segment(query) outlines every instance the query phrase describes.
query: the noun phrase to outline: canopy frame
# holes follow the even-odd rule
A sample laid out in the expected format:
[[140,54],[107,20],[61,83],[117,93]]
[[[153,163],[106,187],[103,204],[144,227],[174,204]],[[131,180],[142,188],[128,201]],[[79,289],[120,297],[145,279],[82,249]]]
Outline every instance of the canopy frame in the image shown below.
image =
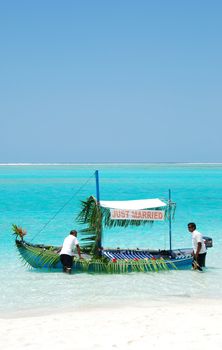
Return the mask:
[[93,255],[101,256],[102,244],[102,233],[103,227],[109,227],[109,228],[117,226],[123,227],[134,226],[139,226],[153,223],[153,220],[134,219],[112,219],[110,209],[132,209],[136,211],[145,209],[160,210],[164,211],[164,218],[169,220],[169,234],[170,252],[172,249],[172,214],[175,210],[175,203],[171,201],[171,193],[169,189],[169,198],[167,202],[165,202],[157,198],[153,199],[134,200],[124,201],[100,201],[99,177],[99,173],[97,169],[95,173],[96,181],[96,194],[97,198],[90,196],[86,201],[82,201],[82,209],[77,218],[77,221],[83,224],[87,224],[88,227],[80,231],[87,236],[82,239]]

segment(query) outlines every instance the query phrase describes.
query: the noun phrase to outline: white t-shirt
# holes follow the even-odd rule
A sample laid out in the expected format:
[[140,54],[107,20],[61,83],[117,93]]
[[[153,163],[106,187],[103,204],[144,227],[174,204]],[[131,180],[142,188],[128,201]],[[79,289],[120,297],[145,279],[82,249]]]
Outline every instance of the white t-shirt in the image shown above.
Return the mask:
[[75,247],[75,246],[79,244],[79,243],[76,237],[72,235],[68,235],[70,236],[67,236],[64,240],[62,248],[60,252],[60,256],[62,254],[64,254],[72,256],[74,255],[73,250]]
[[195,229],[192,233],[192,244],[194,252],[195,253],[196,253],[198,245],[198,243],[201,243],[201,249],[199,253],[200,254],[202,254],[206,252],[206,247],[201,233],[196,230]]

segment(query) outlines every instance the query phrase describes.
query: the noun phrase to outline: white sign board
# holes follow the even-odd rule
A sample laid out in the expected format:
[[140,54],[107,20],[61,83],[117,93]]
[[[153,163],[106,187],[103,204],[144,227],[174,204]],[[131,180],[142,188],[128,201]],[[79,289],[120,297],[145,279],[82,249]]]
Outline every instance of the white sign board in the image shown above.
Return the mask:
[[116,220],[137,220],[156,221],[163,221],[164,219],[164,211],[158,210],[130,210],[110,209],[111,215],[111,219]]

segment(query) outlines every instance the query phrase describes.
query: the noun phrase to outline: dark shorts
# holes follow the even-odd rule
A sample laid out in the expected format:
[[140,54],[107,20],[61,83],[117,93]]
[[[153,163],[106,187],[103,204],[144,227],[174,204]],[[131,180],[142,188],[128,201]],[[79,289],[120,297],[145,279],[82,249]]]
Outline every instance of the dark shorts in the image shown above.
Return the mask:
[[68,255],[64,254],[62,254],[61,256],[60,254],[60,259],[63,266],[63,267],[72,268],[73,262],[73,256]]
[[199,254],[197,260],[198,263],[200,267],[205,267],[205,265],[206,253],[202,253],[204,254]]
[[[196,268],[202,271],[202,267],[206,267],[205,266],[206,253],[202,253],[204,254],[199,254],[197,260],[195,259],[193,260],[196,260],[199,266]],[[195,265],[193,264],[192,264],[193,266]]]

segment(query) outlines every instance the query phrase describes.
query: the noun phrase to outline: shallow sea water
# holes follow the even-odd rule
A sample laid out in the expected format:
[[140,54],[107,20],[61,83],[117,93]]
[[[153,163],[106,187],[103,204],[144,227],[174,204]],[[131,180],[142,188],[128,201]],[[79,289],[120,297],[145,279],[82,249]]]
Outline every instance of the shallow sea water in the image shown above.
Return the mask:
[[[99,164],[95,165],[14,165],[0,166],[0,232],[1,236],[0,275],[1,280],[0,291],[0,314],[35,311],[47,312],[116,305],[124,305],[160,300],[172,301],[185,298],[194,299],[199,297],[204,298],[222,298],[222,270],[220,262],[222,238],[221,231],[222,205],[222,165],[218,164]],[[208,250],[206,271],[202,273],[194,272],[190,270],[153,273],[132,273],[121,275],[114,275],[78,273],[71,276],[58,272],[31,270],[24,266],[20,260],[14,244],[14,238],[11,232],[11,225],[15,223],[27,229],[27,242],[61,245],[64,238],[72,228],[82,229],[75,223],[75,218],[80,208],[80,200],[96,194],[94,174],[95,169],[99,169],[100,181],[100,197],[104,200],[155,198],[167,199],[169,188],[172,192],[172,199],[176,202],[177,206],[172,228],[173,232],[172,242],[173,248],[191,247],[191,238],[187,230],[187,222],[194,221],[202,233],[213,238],[214,247]],[[157,223],[148,227],[105,230],[103,240],[103,247],[148,248],[169,249],[168,223]]]

